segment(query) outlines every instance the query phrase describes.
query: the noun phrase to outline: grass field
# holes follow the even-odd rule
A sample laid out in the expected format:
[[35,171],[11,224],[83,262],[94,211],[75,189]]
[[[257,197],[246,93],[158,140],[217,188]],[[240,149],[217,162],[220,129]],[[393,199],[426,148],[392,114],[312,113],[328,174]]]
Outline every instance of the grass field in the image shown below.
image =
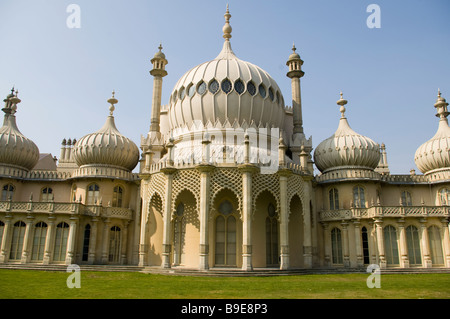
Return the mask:
[[369,275],[359,274],[304,275],[267,277],[201,277],[160,275],[135,272],[95,272],[84,271],[80,272],[80,288],[68,288],[66,283],[70,273],[58,272],[23,270],[0,270],[0,299],[7,299],[337,299],[443,299],[450,299],[450,274],[381,274],[381,288],[368,288],[366,282]]

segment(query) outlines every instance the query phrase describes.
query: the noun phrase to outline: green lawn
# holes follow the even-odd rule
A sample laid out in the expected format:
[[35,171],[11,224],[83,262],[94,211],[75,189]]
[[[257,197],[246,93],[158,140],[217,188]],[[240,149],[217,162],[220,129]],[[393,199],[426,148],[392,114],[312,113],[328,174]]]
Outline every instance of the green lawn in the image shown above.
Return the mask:
[[131,272],[81,272],[81,288],[67,288],[66,280],[71,273],[23,270],[6,270],[0,269],[0,299],[14,299],[18,298],[27,299],[87,299],[176,299],[262,299],[326,299],[330,298],[383,299],[416,299],[420,298],[431,299],[450,299],[450,274],[381,274],[381,288],[375,288],[369,289],[366,284],[369,274],[298,275],[292,276],[260,277],[229,277],[225,278],[160,275]]

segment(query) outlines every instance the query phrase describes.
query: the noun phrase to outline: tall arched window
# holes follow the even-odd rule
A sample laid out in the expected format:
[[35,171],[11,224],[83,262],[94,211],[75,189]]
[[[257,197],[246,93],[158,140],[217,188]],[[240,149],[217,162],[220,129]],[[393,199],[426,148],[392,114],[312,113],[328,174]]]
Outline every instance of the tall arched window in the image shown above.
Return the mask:
[[364,264],[369,264],[370,262],[369,251],[368,232],[366,227],[364,225],[361,230],[362,237],[363,255]]
[[19,221],[14,224],[13,231],[12,242],[11,240],[10,259],[13,260],[20,260],[21,258],[23,247],[23,242],[25,233],[26,225],[23,221]]
[[415,226],[411,225],[407,227],[406,228],[406,234],[407,244],[409,263],[411,265],[418,265],[422,263],[421,260],[420,242],[418,230]]
[[330,210],[335,210],[339,209],[339,201],[338,190],[335,188],[333,188],[329,190],[329,196]]
[[184,216],[184,212],[185,208],[182,202],[177,205],[175,214],[176,214],[174,221],[174,264],[178,265],[184,263],[184,257],[183,248],[185,232],[184,222],[185,222]]
[[338,228],[334,228],[331,230],[331,234],[332,254],[332,260],[333,264],[343,264],[342,242],[341,230]]
[[123,188],[120,186],[115,186],[113,190],[113,196],[112,207],[122,207],[122,206]]
[[216,219],[215,225],[216,227],[215,250],[215,264],[217,265],[236,266],[236,218],[232,215],[233,211],[233,207],[231,203],[227,199],[221,203],[219,207],[219,211],[220,215]]
[[277,265],[279,256],[278,251],[278,224],[276,210],[274,205],[271,202],[268,206],[268,214],[266,218],[266,265]]
[[357,207],[365,207],[365,195],[363,187],[357,186],[353,188],[353,197],[354,205]]
[[90,237],[91,227],[88,223],[85,227],[84,234],[83,242],[83,246],[82,261],[88,261],[89,253],[89,247]]
[[39,261],[43,260],[45,245],[47,233],[47,224],[44,222],[40,222],[35,225],[34,230],[34,234],[32,252],[31,260],[35,261]]
[[14,191],[15,191],[15,187],[11,184],[7,184],[3,186],[2,191],[2,201],[11,200],[13,199]]
[[55,242],[54,248],[53,259],[55,261],[64,261],[66,256],[67,246],[67,242],[69,231],[69,226],[66,222],[62,222],[57,225],[56,229]]
[[385,253],[386,261],[388,265],[398,265],[399,263],[398,245],[397,238],[397,234],[396,230],[393,226],[389,225],[384,228],[383,233],[384,231],[384,239]]
[[441,237],[439,228],[436,226],[429,226],[428,229],[429,247],[433,266],[434,265],[443,265],[444,263],[442,245]]
[[411,193],[407,191],[402,191],[401,194],[401,202],[402,206],[412,206],[412,200]]
[[99,186],[96,184],[91,184],[88,186],[87,199],[87,205],[94,205],[98,203],[99,197]]
[[47,202],[52,200],[53,198],[53,192],[52,188],[48,187],[46,187],[41,190],[40,199],[41,202]]
[[109,256],[109,262],[112,263],[119,263],[120,259],[121,238],[121,229],[116,226],[112,226],[110,230],[110,235]]
[[440,205],[449,205],[450,201],[450,193],[449,189],[445,188],[444,188],[439,191],[439,201]]

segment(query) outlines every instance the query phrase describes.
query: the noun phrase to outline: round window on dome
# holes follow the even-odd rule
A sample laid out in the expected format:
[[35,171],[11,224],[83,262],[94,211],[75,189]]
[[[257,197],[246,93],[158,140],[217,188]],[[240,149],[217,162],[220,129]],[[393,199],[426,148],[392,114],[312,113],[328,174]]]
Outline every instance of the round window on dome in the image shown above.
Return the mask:
[[209,91],[213,94],[215,94],[219,89],[219,84],[216,80],[212,80],[214,81],[210,82],[209,87]]
[[238,94],[242,94],[244,91],[245,89],[244,84],[240,79],[236,81],[234,85],[235,89],[235,90]]
[[273,100],[274,102],[274,93],[272,88],[269,88],[269,96],[272,102]]
[[188,96],[191,97],[194,95],[195,91],[195,86],[192,84],[190,84],[188,88]]
[[253,82],[249,82],[247,85],[247,89],[249,93],[253,96],[256,94],[256,88]]
[[176,103],[178,94],[176,93],[179,93],[175,90],[173,94],[172,99],[173,103]]
[[263,84],[262,83],[259,87],[259,93],[263,99],[264,98],[266,97],[266,90]]
[[222,86],[222,91],[227,94],[231,91],[232,87],[232,86],[231,82],[227,79],[225,79],[222,83],[221,88]]
[[184,99],[185,95],[185,90],[183,86],[180,90],[179,95],[181,100]]
[[206,83],[202,81],[198,84],[197,89],[197,93],[201,95],[203,95],[206,91]]

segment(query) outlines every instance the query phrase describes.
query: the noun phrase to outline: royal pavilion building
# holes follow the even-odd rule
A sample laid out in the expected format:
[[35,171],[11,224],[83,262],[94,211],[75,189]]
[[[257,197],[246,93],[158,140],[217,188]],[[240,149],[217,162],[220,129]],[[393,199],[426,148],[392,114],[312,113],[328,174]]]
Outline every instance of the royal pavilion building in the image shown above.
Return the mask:
[[291,106],[286,106],[284,96],[274,78],[261,68],[238,58],[231,46],[230,14],[227,8],[223,30],[224,44],[217,57],[188,70],[177,82],[166,106],[161,103],[163,80],[168,62],[161,46],[152,59],[153,94],[149,132],[141,137],[140,146],[120,133],[114,115],[117,100],[114,91],[105,108],[105,123],[99,130],[76,139],[63,139],[59,158],[41,153],[32,140],[21,133],[16,123],[16,116],[21,116],[18,93],[13,89],[4,100],[4,121],[0,131],[0,264],[87,265],[130,265],[151,269],[187,269],[204,271],[222,268],[251,272],[257,269],[364,269],[373,263],[383,268],[450,268],[449,210],[450,192],[450,136],[448,104],[439,91],[434,107],[438,119],[436,135],[416,149],[415,162],[422,174],[394,175],[389,170],[385,145],[353,131],[346,116],[346,107],[352,107],[341,93],[336,106],[336,131],[315,146],[303,130],[301,87],[303,61],[294,46],[287,60],[287,77],[291,79]]

